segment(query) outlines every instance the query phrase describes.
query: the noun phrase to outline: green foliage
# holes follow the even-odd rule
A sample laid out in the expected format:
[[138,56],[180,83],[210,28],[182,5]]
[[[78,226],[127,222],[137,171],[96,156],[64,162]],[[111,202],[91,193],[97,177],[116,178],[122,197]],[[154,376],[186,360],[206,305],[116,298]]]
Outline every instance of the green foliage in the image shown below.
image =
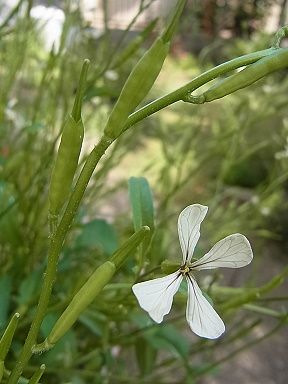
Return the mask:
[[[12,315],[18,311],[21,315],[5,364],[0,363],[0,376],[4,384],[8,383],[8,376],[19,356],[35,314],[43,281],[47,276],[46,265],[56,273],[46,291],[54,286],[36,342],[41,343],[50,333],[83,285],[112,254],[116,255],[119,271],[112,271],[97,298],[84,308],[77,321],[50,351],[35,355],[26,366],[19,382],[37,382],[46,367],[41,383],[149,383],[196,382],[200,376],[216,374],[224,361],[281,329],[287,322],[287,311],[284,304],[273,299],[274,289],[284,290],[287,270],[282,267],[283,246],[287,248],[287,136],[287,80],[284,69],[272,74],[249,87],[211,103],[197,106],[185,103],[178,103],[156,116],[141,120],[139,126],[127,131],[113,143],[99,141],[109,114],[128,76],[145,51],[155,20],[130,43],[121,38],[116,43],[108,31],[95,41],[85,35],[85,24],[79,12],[66,9],[67,16],[59,50],[44,51],[34,22],[28,17],[31,1],[23,1],[26,12],[15,11],[12,25],[0,26],[0,81],[0,329],[2,337]],[[174,309],[161,325],[152,322],[139,307],[131,291],[133,282],[160,276],[160,265],[174,271],[181,258],[177,229],[177,216],[183,207],[196,201],[209,206],[209,219],[203,224],[206,236],[201,239],[194,256],[198,258],[208,251],[214,242],[233,232],[243,232],[251,241],[255,256],[253,266],[234,274],[229,282],[218,270],[202,274],[201,288],[217,306],[227,325],[226,335],[218,343],[199,339],[188,331],[185,323],[186,287],[182,285],[176,297]],[[58,194],[65,197],[56,210],[59,218],[56,232],[49,230],[49,186],[65,117],[70,116],[83,60],[87,56],[91,61],[82,108],[85,137],[79,161],[79,144],[72,165],[67,159],[71,154],[69,144],[62,170],[65,179],[67,168],[73,166],[68,185],[58,177]],[[128,116],[143,99],[152,86],[151,99],[162,96],[204,71],[203,63],[210,68],[214,65],[203,54],[201,60],[189,54],[184,58],[168,57],[155,85],[154,81],[166,56],[166,49],[150,84],[141,79],[147,88],[128,107],[115,129],[118,134],[129,120]],[[240,40],[228,44],[217,54],[229,58],[267,48],[267,37],[255,36],[254,41]],[[147,225],[151,230],[137,250],[133,232]],[[77,24],[81,38],[68,43],[67,34]],[[75,128],[81,109],[76,102],[76,119],[70,126]],[[74,195],[78,185],[82,186],[82,195]],[[274,322],[265,335],[257,337]],[[76,196],[69,206],[70,196]],[[79,215],[75,214],[81,201]],[[101,156],[92,157],[101,150]],[[56,266],[59,254],[58,275]]]
[[131,177],[128,181],[128,185],[129,195],[132,211],[134,227],[135,231],[139,230],[142,226],[147,225],[150,229],[150,234],[142,244],[141,247],[141,253],[139,263],[139,268],[142,268],[145,255],[148,256],[149,247],[150,247],[151,240],[154,230],[154,214],[153,199],[151,190],[148,181],[143,177]]
[[92,221],[81,226],[81,231],[79,235],[75,240],[75,245],[76,249],[80,248],[94,250],[92,249],[98,248],[106,254],[111,255],[117,248],[119,243],[117,234],[113,226],[108,223],[102,219],[96,219]]
[[10,298],[12,286],[12,279],[9,275],[5,275],[0,277],[0,327],[2,328],[5,324],[7,320],[10,301]]
[[147,181],[144,177],[131,177],[128,182],[129,193],[132,209],[134,226],[135,230],[139,230],[143,225],[148,225],[152,230],[154,226],[154,215],[153,202],[151,190]]

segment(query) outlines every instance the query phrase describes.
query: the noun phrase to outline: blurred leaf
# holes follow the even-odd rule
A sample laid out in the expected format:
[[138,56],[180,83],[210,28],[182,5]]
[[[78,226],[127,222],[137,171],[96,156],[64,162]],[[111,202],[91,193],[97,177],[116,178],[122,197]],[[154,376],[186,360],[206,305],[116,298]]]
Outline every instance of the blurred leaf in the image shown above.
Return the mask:
[[103,316],[97,316],[97,312],[93,311],[86,310],[79,318],[79,322],[81,323],[87,328],[94,334],[101,337],[103,333]]
[[12,279],[9,275],[5,275],[1,277],[0,278],[0,328],[1,328],[7,323],[7,319],[9,307],[10,299],[12,284]]
[[119,91],[110,85],[109,84],[105,84],[105,86],[93,86],[89,88],[88,89],[85,96],[85,101],[88,101],[95,97],[108,97],[115,98],[119,95]]
[[134,227],[135,231],[140,229],[141,227],[145,225],[149,226],[151,231],[154,229],[154,216],[153,199],[151,190],[148,181],[143,177],[131,177],[128,182],[130,202],[132,207],[133,219]]
[[242,160],[242,161],[232,165],[229,169],[224,176],[224,181],[229,185],[237,185],[249,188],[253,188],[265,181],[268,176],[268,169],[265,163],[259,155],[255,154],[247,159]]
[[[18,221],[18,216],[17,207],[15,206],[11,209],[8,208],[14,204],[16,199],[15,194],[14,188],[12,184],[0,180],[0,200],[1,204],[0,213],[0,242],[3,244],[11,244],[16,247],[20,242],[21,244],[20,227]],[[6,209],[8,209],[6,213],[2,216],[2,212],[5,212]]]
[[73,384],[85,384],[85,381],[79,376],[73,376],[71,379],[70,383]]
[[150,233],[140,246],[141,251],[140,266],[141,268],[144,258],[145,254],[149,248],[149,247],[154,230],[154,217],[153,198],[151,190],[148,181],[143,177],[131,177],[128,182],[129,196],[132,209],[133,220],[134,226],[135,231],[139,230],[142,226],[148,225],[150,229]]
[[30,302],[33,297],[39,290],[42,278],[42,273],[37,270],[28,275],[27,278],[22,281],[20,285],[19,292],[17,299],[18,304],[22,305],[27,304]]
[[154,366],[156,362],[157,351],[153,346],[152,348],[151,344],[144,338],[141,337],[136,340],[135,344],[135,348],[138,366],[140,371],[141,375],[146,375],[152,372]]
[[105,253],[111,255],[118,247],[118,238],[114,228],[112,225],[101,219],[96,219],[82,226],[82,230],[80,234],[75,241],[76,248],[77,247],[94,249],[92,248],[99,248]]
[[140,313],[139,311],[136,313],[131,312],[129,317],[133,324],[134,323],[139,329],[144,328],[151,324],[154,324],[149,316],[144,312]]
[[150,342],[155,348],[160,349],[168,349],[174,353],[180,356],[184,359],[187,359],[188,357],[190,345],[189,339],[181,333],[176,330],[176,328],[170,325],[163,325],[152,335],[148,336]]
[[37,132],[45,127],[45,125],[40,122],[35,122],[30,125],[26,127],[27,131],[27,132],[31,133],[34,134],[32,133],[37,133]]
[[6,157],[5,157],[0,154],[0,166],[3,166],[6,162],[7,161]]
[[[178,332],[174,326],[170,325],[161,324],[160,326],[153,322],[151,320],[147,315],[143,314],[131,314],[130,318],[133,323],[137,325],[141,329],[145,329],[145,334],[143,331],[143,336],[139,336],[142,337],[155,349],[167,349],[175,353],[175,352],[185,360],[188,356],[191,343],[181,332]],[[153,325],[150,329],[149,325]]]

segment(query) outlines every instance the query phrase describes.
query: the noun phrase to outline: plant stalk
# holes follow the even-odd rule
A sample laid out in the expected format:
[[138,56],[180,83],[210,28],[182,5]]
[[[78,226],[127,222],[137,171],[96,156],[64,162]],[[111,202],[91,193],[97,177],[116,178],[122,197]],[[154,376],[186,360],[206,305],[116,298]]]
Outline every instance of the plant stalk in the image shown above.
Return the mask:
[[81,201],[89,181],[96,166],[100,159],[104,154],[106,150],[112,142],[103,136],[99,142],[94,148],[88,157],[79,177],[66,208],[62,218],[57,229],[50,239],[50,246],[48,256],[47,268],[45,274],[38,304],[31,326],[21,353],[8,381],[8,384],[16,384],[32,354],[32,347],[36,344],[37,336],[48,306],[53,286],[56,276],[58,258],[64,241],[73,219]]

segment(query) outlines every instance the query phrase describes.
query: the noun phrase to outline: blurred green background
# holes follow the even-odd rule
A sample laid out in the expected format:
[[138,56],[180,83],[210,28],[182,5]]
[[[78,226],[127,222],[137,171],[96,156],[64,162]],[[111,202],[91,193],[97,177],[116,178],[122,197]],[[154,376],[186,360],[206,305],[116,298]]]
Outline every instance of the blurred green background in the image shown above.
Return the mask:
[[[82,316],[73,329],[49,352],[33,358],[25,373],[28,378],[40,363],[48,364],[42,383],[201,383],[206,384],[239,383],[285,384],[288,376],[286,357],[288,333],[284,319],[288,285],[286,281],[250,302],[225,310],[226,303],[253,288],[263,286],[287,266],[288,232],[288,162],[287,69],[273,74],[249,87],[212,103],[197,105],[178,103],[144,120],[128,131],[115,143],[101,162],[90,183],[61,255],[54,292],[41,332],[45,336],[70,300],[94,269],[110,256],[134,231],[133,220],[130,177],[145,177],[144,188],[153,200],[154,231],[149,245],[135,254]],[[86,128],[81,164],[100,136],[107,118],[131,69],[158,34],[174,1],[48,1],[44,4],[27,0],[15,2],[0,1],[0,332],[4,329],[11,314],[17,309],[22,315],[9,358],[8,369],[12,367],[25,338],[38,298],[48,245],[47,198],[50,178],[63,120],[71,109],[83,58],[91,59],[82,117]],[[242,270],[221,270],[201,274],[200,284],[214,301],[227,326],[226,336],[216,341],[200,339],[189,331],[185,318],[186,287],[176,295],[174,309],[160,326],[152,322],[138,306],[131,292],[140,253],[144,252],[146,273],[167,259],[177,262],[181,256],[176,225],[179,212],[186,206],[194,203],[209,205],[209,214],[202,226],[202,234],[195,256],[200,257],[217,241],[231,233],[240,232],[249,238],[255,255],[253,264]],[[287,21],[287,1],[191,1],[187,3],[169,56],[147,102],[174,90],[209,68],[237,56],[269,47],[273,33]]]

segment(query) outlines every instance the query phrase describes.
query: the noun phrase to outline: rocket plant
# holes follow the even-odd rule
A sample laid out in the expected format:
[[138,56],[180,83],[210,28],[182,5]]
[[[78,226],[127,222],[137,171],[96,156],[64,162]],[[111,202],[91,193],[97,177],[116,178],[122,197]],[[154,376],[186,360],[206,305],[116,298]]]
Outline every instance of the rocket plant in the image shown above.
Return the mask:
[[[6,367],[6,358],[16,330],[21,318],[17,312],[13,315],[0,341],[0,381],[4,379],[9,384],[18,384],[33,354],[45,352],[53,347],[74,325],[83,313],[95,299],[101,300],[102,290],[107,288],[120,268],[136,254],[137,248],[141,243],[146,244],[151,232],[147,222],[139,220],[135,228],[135,233],[116,250],[109,259],[95,269],[70,300],[45,340],[40,343],[39,336],[40,328],[48,309],[57,273],[57,266],[64,243],[87,188],[88,184],[100,161],[110,147],[119,140],[125,131],[130,130],[139,122],[174,103],[183,101],[197,105],[223,97],[248,86],[263,77],[288,66],[288,49],[280,47],[281,39],[287,35],[287,27],[283,27],[277,34],[272,47],[235,58],[206,71],[179,88],[139,108],[157,79],[169,50],[172,39],[185,5],[185,0],[179,0],[164,30],[134,67],[127,79],[114,105],[102,130],[102,135],[90,153],[83,161],[79,175],[77,171],[85,131],[82,114],[82,104],[85,93],[89,61],[85,60],[83,65],[72,111],[65,118],[62,129],[60,146],[55,157],[49,189],[49,220],[50,228],[47,264],[36,310],[22,349],[13,366]],[[233,234],[222,239],[206,254],[198,260],[192,261],[193,252],[200,235],[200,225],[207,212],[207,207],[199,204],[193,204],[184,209],[179,216],[178,227],[180,242],[183,255],[183,263],[172,274],[143,282],[122,282],[133,289],[141,307],[149,313],[153,320],[160,323],[171,308],[173,297],[185,276],[188,286],[188,301],[186,315],[188,323],[193,332],[202,337],[213,339],[223,334],[225,328],[222,320],[199,288],[194,277],[194,271],[219,267],[238,268],[249,264],[253,257],[250,245],[245,236],[240,234]],[[283,270],[282,275],[260,289],[250,291],[230,300],[225,306],[231,308],[239,303],[248,303],[260,294],[268,291],[281,282],[288,270]],[[145,280],[145,251],[142,244],[141,267],[135,278]],[[43,363],[31,377],[29,383],[38,383],[45,369]],[[216,78],[217,83],[202,93],[195,95],[194,91]],[[147,211],[145,204],[138,206],[135,199],[133,208],[144,218]],[[246,68],[231,75],[231,72],[243,66]],[[222,75],[228,75],[225,79],[219,80]]]

